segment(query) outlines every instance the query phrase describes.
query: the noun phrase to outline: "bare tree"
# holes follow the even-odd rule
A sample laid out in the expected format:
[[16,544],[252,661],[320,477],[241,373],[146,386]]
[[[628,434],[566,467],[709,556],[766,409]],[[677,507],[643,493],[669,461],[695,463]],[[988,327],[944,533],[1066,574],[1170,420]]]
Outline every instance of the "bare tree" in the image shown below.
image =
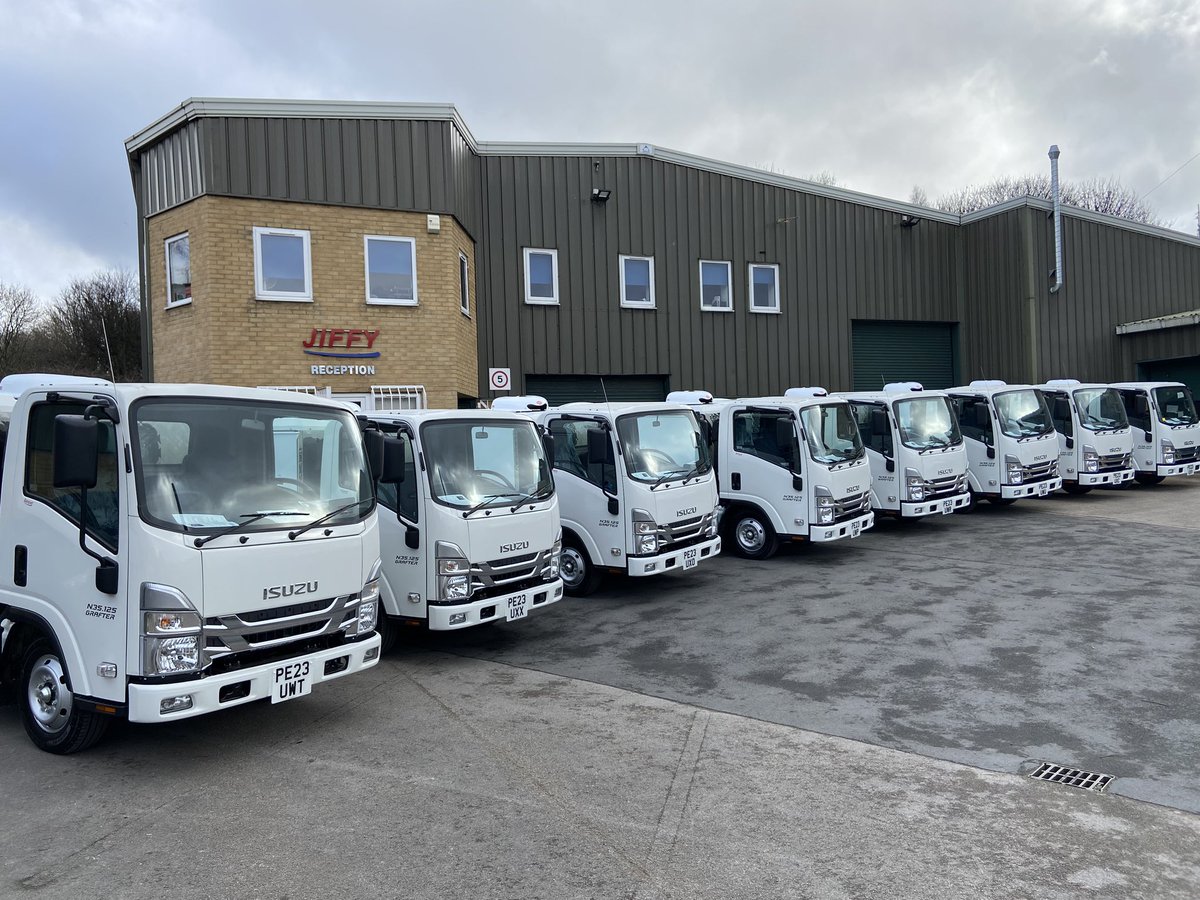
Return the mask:
[[909,202],[915,205],[929,208],[931,205],[928,195],[924,188],[919,185],[914,185],[910,194]]
[[[1111,215],[1137,222],[1155,225],[1166,225],[1151,206],[1139,197],[1137,193],[1114,178],[1092,178],[1076,181],[1061,182],[1060,189],[1062,202],[1066,205]],[[1052,199],[1050,177],[1046,174],[1035,175],[1003,176],[981,185],[974,185],[940,196],[933,205],[937,208],[960,214],[964,214],[1026,196],[1048,200]]]
[[805,180],[827,186],[840,186],[840,182],[834,173],[828,170],[823,170],[819,172],[808,176]]
[[32,291],[21,285],[0,283],[0,375],[7,375],[23,367],[25,352],[30,342],[30,332],[38,316],[37,301]]
[[130,273],[123,270],[110,270],[74,280],[60,294],[55,305],[50,309],[38,338],[48,362],[59,372],[102,377],[114,377],[119,381],[138,380],[141,376],[141,330],[138,286]]

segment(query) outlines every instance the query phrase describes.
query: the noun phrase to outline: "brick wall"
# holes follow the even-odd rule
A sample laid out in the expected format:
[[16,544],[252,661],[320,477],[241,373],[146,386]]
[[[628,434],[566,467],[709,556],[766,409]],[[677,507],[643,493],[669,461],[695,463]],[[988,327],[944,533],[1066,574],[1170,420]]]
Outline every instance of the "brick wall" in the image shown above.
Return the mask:
[[[154,380],[161,382],[193,381],[242,385],[329,385],[334,392],[369,393],[371,385],[418,384],[425,386],[431,407],[456,407],[459,394],[476,396],[479,381],[476,337],[474,244],[452,216],[442,215],[440,233],[428,233],[425,214],[309,204],[205,196],[151,218],[148,223],[149,284]],[[261,301],[255,297],[253,227],[301,228],[310,232],[313,302]],[[363,236],[367,234],[411,237],[415,241],[418,307],[367,304]],[[326,359],[304,354],[302,345],[316,328],[380,330],[372,349],[382,356],[367,360]],[[164,240],[188,231],[191,257],[192,304],[167,310]],[[459,312],[459,252],[467,256],[470,276],[471,318]],[[375,375],[313,375],[313,365],[374,365]]]

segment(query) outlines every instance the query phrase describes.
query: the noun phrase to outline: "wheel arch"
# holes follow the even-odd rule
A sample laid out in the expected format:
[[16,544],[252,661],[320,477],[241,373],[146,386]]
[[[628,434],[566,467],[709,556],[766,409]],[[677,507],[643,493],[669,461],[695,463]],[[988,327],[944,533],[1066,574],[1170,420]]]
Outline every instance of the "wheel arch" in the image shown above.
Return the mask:
[[0,612],[0,620],[9,620],[12,624],[5,630],[3,645],[0,649],[0,685],[10,688],[16,683],[26,649],[39,638],[47,639],[54,649],[74,689],[73,660],[68,658],[56,632],[46,619],[34,612],[5,606]]

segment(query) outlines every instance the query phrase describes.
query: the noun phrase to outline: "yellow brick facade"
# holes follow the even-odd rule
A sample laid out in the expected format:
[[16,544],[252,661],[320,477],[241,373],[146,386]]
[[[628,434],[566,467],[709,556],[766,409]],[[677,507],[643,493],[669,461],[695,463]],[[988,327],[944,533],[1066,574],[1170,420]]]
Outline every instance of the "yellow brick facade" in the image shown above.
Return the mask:
[[[457,407],[460,398],[478,394],[474,243],[451,215],[441,215],[439,233],[428,232],[426,214],[347,207],[205,196],[152,217],[148,222],[148,302],[150,306],[154,381],[330,387],[336,393],[368,394],[373,385],[424,385],[430,407]],[[259,227],[309,230],[313,302],[256,300],[253,229]],[[418,306],[375,305],[366,302],[364,234],[413,238],[415,243]],[[377,359],[322,358],[305,354],[303,345],[315,329],[361,329],[381,332],[370,349],[381,351]],[[165,239],[186,232],[189,236],[192,289],[192,304],[167,309]],[[313,365],[374,365],[375,375],[315,375]],[[460,312],[459,253],[468,257],[470,318]]]

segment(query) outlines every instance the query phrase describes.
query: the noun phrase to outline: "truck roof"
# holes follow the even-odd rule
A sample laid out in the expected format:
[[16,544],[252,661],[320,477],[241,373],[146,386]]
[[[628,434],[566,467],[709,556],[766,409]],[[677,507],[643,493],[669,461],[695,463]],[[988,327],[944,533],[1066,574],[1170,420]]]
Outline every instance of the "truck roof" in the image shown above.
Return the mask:
[[419,423],[431,421],[480,420],[513,421],[530,422],[530,414],[515,411],[486,409],[415,409],[394,411],[365,413],[361,415],[370,421],[394,423],[404,421]]
[[1072,392],[1079,389],[1085,389],[1108,388],[1114,386],[1106,383],[1088,382],[1083,382],[1073,379],[1057,379],[1049,381],[1037,386],[1041,390],[1053,391]]
[[847,402],[844,398],[831,394],[819,396],[789,396],[781,395],[739,398],[731,402],[741,404],[756,404],[792,407],[796,409],[829,404],[846,404]]
[[1149,390],[1164,387],[1187,387],[1182,382],[1172,381],[1144,381],[1142,382],[1123,382],[1113,383],[1109,386],[1120,389],[1144,389]]
[[546,410],[547,413],[564,412],[587,413],[595,415],[618,415],[642,412],[656,412],[686,410],[692,409],[680,403],[666,402],[639,401],[633,402],[621,401],[612,403],[580,402],[569,403]]
[[924,397],[947,397],[947,392],[935,389],[929,390],[923,389],[919,391],[875,391],[837,392],[833,396],[839,397],[852,401],[890,402],[895,400],[910,399]]
[[946,388],[945,393],[951,395],[993,396],[997,394],[1020,390],[1038,390],[1041,386],[1026,384],[1009,384],[1003,381],[995,380],[975,381],[968,385]]

